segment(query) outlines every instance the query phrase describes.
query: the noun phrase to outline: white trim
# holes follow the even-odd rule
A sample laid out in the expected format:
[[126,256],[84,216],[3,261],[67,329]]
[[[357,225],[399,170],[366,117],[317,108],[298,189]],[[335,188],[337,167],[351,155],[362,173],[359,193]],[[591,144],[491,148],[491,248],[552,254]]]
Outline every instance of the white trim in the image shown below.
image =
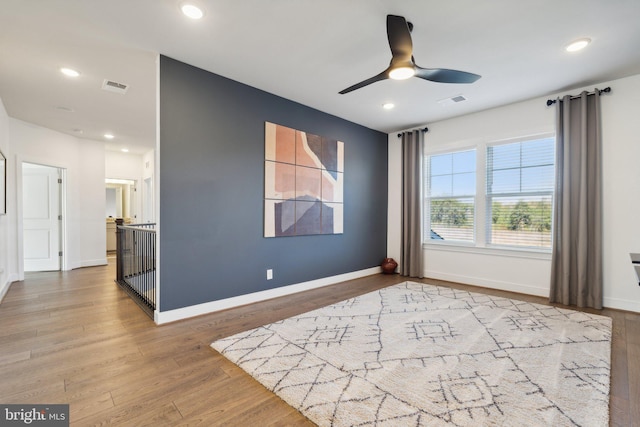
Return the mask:
[[637,313],[640,313],[640,302],[636,301],[627,300],[618,298],[604,297],[603,300],[603,306],[607,308],[629,311]]
[[17,274],[10,274],[8,277],[6,282],[0,290],[0,303],[1,303],[5,295],[6,295],[10,288],[12,283],[19,280]]
[[157,267],[155,274],[155,302],[154,319],[159,318],[159,309],[161,301],[160,297],[161,277],[161,246],[160,207],[160,163],[161,165],[160,152],[161,141],[160,134],[160,97],[161,93],[160,88],[160,63],[161,59],[160,54],[157,54],[155,59],[156,69],[155,118],[155,145],[153,154],[154,162],[152,179],[153,203],[153,211],[151,217],[156,225],[155,228],[155,262]]
[[[530,295],[545,297],[549,297],[549,288],[540,288],[514,283],[483,279],[479,278],[439,272],[430,271],[425,274],[425,278],[430,278],[475,286],[507,291]],[[640,312],[640,303],[637,301],[624,300],[619,298],[603,297],[603,306],[606,308],[629,311],[637,313]]]
[[154,318],[155,323],[159,325],[201,315],[275,298],[326,286],[345,281],[359,278],[381,273],[381,267],[373,267],[367,269],[300,283],[248,294],[205,303],[182,308],[161,312],[156,310]]
[[468,244],[454,243],[443,241],[434,241],[423,244],[423,249],[428,251],[431,250],[466,253],[482,255],[489,255],[505,257],[547,260],[551,260],[552,255],[550,250],[540,250],[535,248],[521,247],[516,248],[512,247],[503,247],[498,245],[486,246],[476,246],[470,243]]
[[[0,289],[0,303],[1,303],[4,297],[10,288],[11,282],[7,281]],[[0,274],[2,274],[2,272],[0,269]]]
[[439,272],[430,271],[425,273],[425,278],[429,278],[465,284],[475,286],[507,291],[536,296],[549,297],[549,288],[541,288],[514,283],[479,278],[456,274],[452,274]]
[[101,258],[89,260],[82,260],[80,263],[80,267],[84,267],[101,266],[109,264],[107,260],[105,256],[105,258]]
[[63,271],[68,271],[86,267],[103,266],[108,264],[107,258],[99,258],[97,259],[85,260],[75,261],[67,265],[68,269]]

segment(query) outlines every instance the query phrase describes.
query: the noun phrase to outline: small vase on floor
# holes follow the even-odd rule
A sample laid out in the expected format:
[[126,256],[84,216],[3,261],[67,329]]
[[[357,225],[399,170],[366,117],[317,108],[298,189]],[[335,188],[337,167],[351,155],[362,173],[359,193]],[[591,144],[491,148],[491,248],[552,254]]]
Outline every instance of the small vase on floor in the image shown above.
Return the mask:
[[396,269],[398,265],[396,261],[392,258],[385,258],[382,263],[381,265],[382,271],[384,274],[394,274]]

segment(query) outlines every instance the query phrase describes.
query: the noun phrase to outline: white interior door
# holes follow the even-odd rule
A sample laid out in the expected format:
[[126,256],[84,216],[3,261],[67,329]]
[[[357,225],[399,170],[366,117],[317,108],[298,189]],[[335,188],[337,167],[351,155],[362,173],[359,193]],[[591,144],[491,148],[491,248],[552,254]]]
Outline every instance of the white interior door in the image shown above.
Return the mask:
[[24,271],[43,271],[60,270],[60,203],[61,197],[60,170],[52,167],[23,163],[23,236],[24,258]]

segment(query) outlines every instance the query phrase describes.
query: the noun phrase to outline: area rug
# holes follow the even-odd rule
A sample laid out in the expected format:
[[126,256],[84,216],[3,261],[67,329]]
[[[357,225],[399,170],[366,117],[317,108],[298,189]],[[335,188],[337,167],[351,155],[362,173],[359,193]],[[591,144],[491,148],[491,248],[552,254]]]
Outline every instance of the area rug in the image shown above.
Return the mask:
[[405,282],[219,340],[211,344],[214,348],[315,423],[325,426],[608,426],[610,378],[611,319],[603,316],[414,282]]

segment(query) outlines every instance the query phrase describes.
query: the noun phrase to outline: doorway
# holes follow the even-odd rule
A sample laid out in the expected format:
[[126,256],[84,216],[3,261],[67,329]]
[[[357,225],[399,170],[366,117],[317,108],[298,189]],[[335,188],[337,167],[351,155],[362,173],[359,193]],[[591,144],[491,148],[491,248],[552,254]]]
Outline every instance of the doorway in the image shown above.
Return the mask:
[[63,252],[62,251],[62,169],[54,167],[22,162],[23,228],[23,241],[24,271],[52,271],[61,270]]
[[144,179],[143,205],[143,222],[148,223],[154,223],[154,204],[153,181],[153,176]]
[[113,255],[116,250],[116,219],[122,219],[125,224],[131,224],[136,222],[138,207],[136,181],[127,179],[117,179],[105,178],[106,192],[106,230],[107,256]]

